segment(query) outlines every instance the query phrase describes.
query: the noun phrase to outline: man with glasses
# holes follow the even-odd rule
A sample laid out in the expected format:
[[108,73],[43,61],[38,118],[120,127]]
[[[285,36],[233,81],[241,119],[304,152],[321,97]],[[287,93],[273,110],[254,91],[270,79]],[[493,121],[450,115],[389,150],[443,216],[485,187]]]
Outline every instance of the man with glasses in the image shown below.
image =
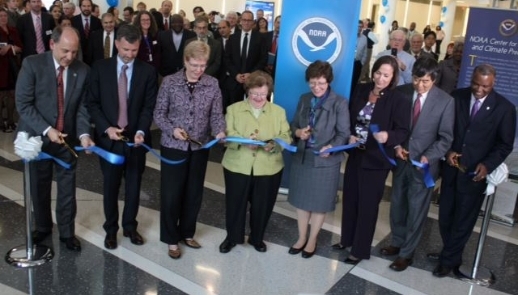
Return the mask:
[[404,51],[404,46],[406,42],[406,35],[404,31],[400,30],[393,30],[390,35],[390,41],[389,43],[390,49],[380,52],[376,58],[388,55],[392,55],[396,57],[399,67],[400,73],[398,85],[404,85],[402,84],[412,83],[412,69],[415,62],[415,57]]
[[224,86],[229,89],[229,104],[242,100],[245,94],[244,85],[250,73],[259,70],[263,70],[266,66],[268,57],[266,45],[263,34],[252,30],[254,23],[253,12],[246,10],[242,13],[241,22],[242,30],[230,36],[225,51],[225,65],[229,74],[228,84]]
[[[427,216],[434,183],[438,177],[440,160],[449,149],[453,141],[454,105],[453,97],[434,85],[438,70],[438,62],[431,58],[419,58],[413,67],[412,74],[412,83],[396,88],[405,95],[400,98],[414,101],[411,116],[410,136],[402,145],[395,148],[397,165],[393,173],[393,179],[390,214],[391,236],[391,246],[381,248],[380,253],[387,256],[399,255],[389,267],[395,271],[404,271],[413,261],[413,255],[421,237],[423,226]],[[418,168],[412,164],[411,159],[423,165],[427,164],[431,183],[426,182],[425,173],[426,169]]]
[[209,45],[210,49],[210,55],[205,69],[205,73],[216,78],[217,78],[219,71],[221,63],[222,57],[222,47],[221,43],[216,40],[208,37],[209,28],[207,27],[209,26],[207,17],[202,15],[197,17],[194,21],[194,25],[193,29],[197,36],[197,37],[187,40],[186,44],[194,40],[199,40],[204,42]]

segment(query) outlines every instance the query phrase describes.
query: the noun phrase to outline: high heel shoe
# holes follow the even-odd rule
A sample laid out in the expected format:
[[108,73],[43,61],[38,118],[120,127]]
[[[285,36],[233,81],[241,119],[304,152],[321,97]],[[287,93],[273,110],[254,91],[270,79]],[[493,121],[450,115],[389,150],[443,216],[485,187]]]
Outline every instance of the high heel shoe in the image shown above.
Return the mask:
[[317,249],[317,245],[315,243],[315,248],[312,252],[308,252],[304,250],[302,252],[301,256],[304,258],[311,258],[315,253]]
[[299,254],[305,247],[307,243],[307,240],[301,248],[290,247],[288,253],[294,255]]
[[340,243],[335,243],[337,244],[334,244],[330,247],[334,250],[342,250],[346,248],[345,246]]

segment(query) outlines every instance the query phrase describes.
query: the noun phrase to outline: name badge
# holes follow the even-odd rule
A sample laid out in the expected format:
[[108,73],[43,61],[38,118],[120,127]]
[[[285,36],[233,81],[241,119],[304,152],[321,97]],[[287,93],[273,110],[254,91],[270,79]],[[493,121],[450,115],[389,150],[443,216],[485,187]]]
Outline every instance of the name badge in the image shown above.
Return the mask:
[[151,42],[153,43],[151,44],[156,45],[157,43],[157,41],[155,40]]
[[153,60],[152,54],[149,54],[149,62],[152,62]]
[[52,30],[47,30],[46,33],[46,35],[51,35],[52,34]]

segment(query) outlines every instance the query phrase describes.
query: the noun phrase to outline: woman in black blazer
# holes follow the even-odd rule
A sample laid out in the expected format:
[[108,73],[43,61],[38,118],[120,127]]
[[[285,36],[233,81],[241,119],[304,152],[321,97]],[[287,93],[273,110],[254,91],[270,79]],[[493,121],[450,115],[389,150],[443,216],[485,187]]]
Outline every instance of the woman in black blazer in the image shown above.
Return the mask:
[[[356,264],[362,259],[370,259],[370,248],[376,226],[379,203],[383,195],[386,178],[392,166],[382,153],[377,142],[382,143],[386,152],[390,157],[394,157],[394,147],[405,141],[409,133],[411,110],[411,102],[403,97],[394,87],[398,84],[399,72],[396,59],[391,56],[382,56],[374,63],[371,76],[373,82],[365,84],[359,84],[349,102],[351,135],[349,140],[350,144],[358,142],[362,143],[358,148],[350,150],[344,175],[342,224],[341,239],[340,243],[333,245],[333,249],[341,250],[351,246],[350,254],[344,262],[350,264]],[[377,124],[381,131],[373,134],[369,129],[370,124]]]

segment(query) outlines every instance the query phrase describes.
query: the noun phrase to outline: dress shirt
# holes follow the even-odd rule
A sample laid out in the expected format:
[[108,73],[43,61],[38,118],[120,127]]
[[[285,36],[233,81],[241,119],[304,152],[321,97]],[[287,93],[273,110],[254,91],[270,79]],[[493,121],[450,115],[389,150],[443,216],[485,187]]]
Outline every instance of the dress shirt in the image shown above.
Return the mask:
[[177,51],[178,51],[181,44],[182,39],[183,35],[183,30],[178,34],[172,30],[171,29],[172,34],[173,42]]
[[[117,55],[117,82],[119,79],[119,77],[122,71],[123,64],[128,66],[126,70],[127,84],[128,100],[130,97],[131,82],[132,74],[134,66],[134,59],[130,62],[126,64],[121,60],[120,56]],[[143,136],[145,136],[145,132],[141,130],[137,130],[136,134],[137,133],[139,133]],[[129,108],[129,100],[128,102],[127,105]]]
[[[478,100],[473,96],[475,95],[471,94],[470,105],[470,109],[469,107],[470,114],[469,114],[471,117],[471,111],[476,100]],[[482,105],[487,97],[487,94],[486,96],[480,99],[478,99],[480,102],[479,110],[477,111],[480,111]]]
[[[113,51],[114,42],[115,36],[114,31],[112,31],[109,33],[110,39],[110,44],[109,57],[112,57]],[[104,47],[104,41],[107,35],[107,30],[106,32],[104,29],[102,43]]]
[[[421,103],[420,111],[422,111],[422,109],[426,100],[427,96],[429,92],[426,92],[422,94],[421,95],[420,101]],[[415,90],[413,96],[413,98],[412,103],[413,101],[412,106],[413,106],[417,98],[418,94]]]
[[[85,28],[86,22],[85,20],[88,19],[88,23],[91,29],[92,23],[91,25],[91,16],[86,16],[81,14],[81,18],[83,26],[83,28]],[[90,28],[90,33],[92,33],[92,32]]]

